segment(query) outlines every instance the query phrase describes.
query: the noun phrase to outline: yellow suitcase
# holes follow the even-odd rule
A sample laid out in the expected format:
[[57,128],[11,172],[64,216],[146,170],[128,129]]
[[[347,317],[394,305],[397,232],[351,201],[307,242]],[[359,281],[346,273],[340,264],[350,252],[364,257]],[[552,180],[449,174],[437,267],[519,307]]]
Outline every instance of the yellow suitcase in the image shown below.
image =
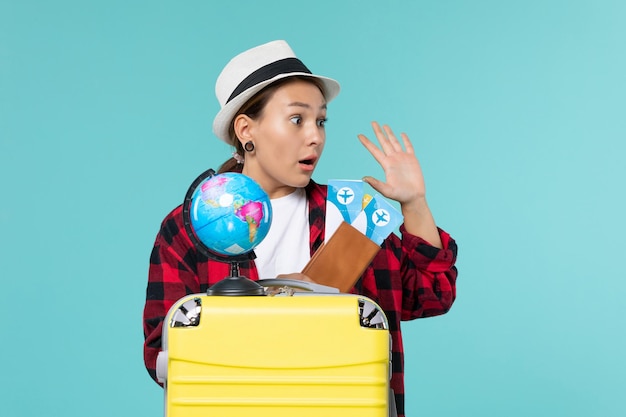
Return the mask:
[[295,292],[287,290],[273,296],[233,296],[198,294],[186,296],[174,304],[166,317],[163,334],[163,349],[157,361],[157,374],[165,388],[165,416],[170,417],[226,416],[231,417],[335,417],[389,417],[390,339],[387,321],[381,308],[371,300],[360,295]]

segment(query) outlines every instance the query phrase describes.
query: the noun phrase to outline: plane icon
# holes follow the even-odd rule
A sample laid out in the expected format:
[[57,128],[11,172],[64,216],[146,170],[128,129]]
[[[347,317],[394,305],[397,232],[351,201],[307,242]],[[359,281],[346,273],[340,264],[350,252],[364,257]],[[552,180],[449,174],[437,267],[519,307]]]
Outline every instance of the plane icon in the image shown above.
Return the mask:
[[354,191],[351,188],[347,187],[342,187],[337,193],[337,199],[340,204],[346,205],[350,204],[353,200],[355,195]]
[[380,227],[382,227],[386,225],[391,221],[389,212],[383,209],[379,209],[375,211],[374,212],[371,219],[375,226]]

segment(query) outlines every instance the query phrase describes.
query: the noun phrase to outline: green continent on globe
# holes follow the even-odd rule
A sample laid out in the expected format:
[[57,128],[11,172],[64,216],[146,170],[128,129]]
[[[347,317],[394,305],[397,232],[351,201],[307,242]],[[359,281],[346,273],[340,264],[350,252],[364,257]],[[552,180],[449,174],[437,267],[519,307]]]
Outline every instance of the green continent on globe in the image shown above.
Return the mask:
[[256,237],[257,229],[264,215],[263,210],[263,204],[259,202],[255,201],[249,201],[242,205],[235,205],[235,215],[240,219],[244,221],[248,224],[249,234],[249,241],[252,242],[254,241]]

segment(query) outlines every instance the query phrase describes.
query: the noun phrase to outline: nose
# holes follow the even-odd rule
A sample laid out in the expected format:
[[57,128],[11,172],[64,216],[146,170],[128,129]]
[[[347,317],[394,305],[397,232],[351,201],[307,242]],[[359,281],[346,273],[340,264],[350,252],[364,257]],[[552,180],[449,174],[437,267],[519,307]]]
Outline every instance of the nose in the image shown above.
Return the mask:
[[321,127],[314,123],[308,130],[307,135],[307,145],[312,146],[316,146],[323,145],[325,141],[325,131],[324,127]]

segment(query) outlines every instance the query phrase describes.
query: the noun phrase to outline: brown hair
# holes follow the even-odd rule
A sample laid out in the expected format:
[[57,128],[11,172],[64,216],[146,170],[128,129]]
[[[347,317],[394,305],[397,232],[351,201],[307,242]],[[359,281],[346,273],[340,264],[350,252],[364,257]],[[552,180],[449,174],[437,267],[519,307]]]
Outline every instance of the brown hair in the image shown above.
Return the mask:
[[[231,121],[229,129],[229,134],[230,144],[235,148],[235,152],[243,157],[245,152],[241,143],[237,137],[234,130],[234,121],[238,115],[243,114],[256,121],[261,115],[267,103],[278,88],[285,85],[298,80],[308,82],[318,87],[324,97],[326,96],[323,84],[315,78],[303,76],[294,76],[281,79],[263,88],[243,105],[235,115]],[[240,164],[232,157],[219,166],[218,173],[229,172],[241,172],[244,164]]]

